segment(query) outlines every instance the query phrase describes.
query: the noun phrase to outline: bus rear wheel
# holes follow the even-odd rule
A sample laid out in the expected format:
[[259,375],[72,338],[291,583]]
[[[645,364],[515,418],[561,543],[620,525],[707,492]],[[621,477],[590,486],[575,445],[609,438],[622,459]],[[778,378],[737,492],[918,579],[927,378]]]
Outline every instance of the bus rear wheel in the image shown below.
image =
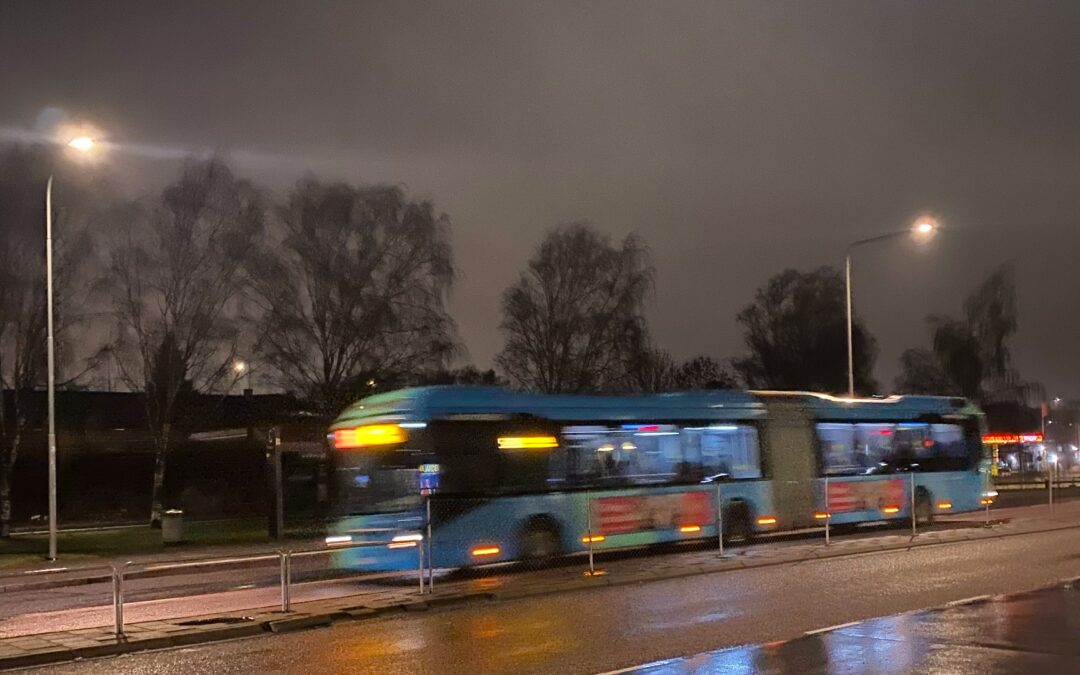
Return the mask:
[[550,522],[540,519],[534,519],[527,524],[520,536],[520,556],[522,560],[533,561],[547,561],[562,554],[562,547],[557,528]]

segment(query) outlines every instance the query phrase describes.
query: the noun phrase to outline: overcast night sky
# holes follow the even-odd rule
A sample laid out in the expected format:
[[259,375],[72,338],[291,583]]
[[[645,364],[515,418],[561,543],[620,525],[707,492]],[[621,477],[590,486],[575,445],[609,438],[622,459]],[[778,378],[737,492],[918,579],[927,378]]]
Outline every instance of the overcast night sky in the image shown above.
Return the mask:
[[[920,212],[933,211],[950,230],[923,248],[904,240],[858,251],[855,274],[856,304],[880,345],[876,376],[887,390],[903,349],[928,343],[925,315],[959,311],[962,299],[995,265],[1016,263],[1022,320],[1013,351],[1022,376],[1045,383],[1051,395],[1080,396],[1080,64],[1080,2],[657,2],[479,3],[67,2],[0,0],[0,130],[32,130],[42,109],[58,106],[76,120],[89,120],[118,144],[226,152],[239,173],[283,191],[305,171],[358,183],[394,182],[433,202],[451,218],[459,277],[451,305],[471,360],[488,367],[500,345],[499,300],[547,229],[584,218],[616,238],[637,231],[653,251],[659,282],[649,310],[656,341],[680,358],[704,352],[723,359],[743,351],[735,316],[766,278],[786,267],[841,266],[847,242],[907,226]],[[106,168],[131,192],[160,187],[178,168],[178,160],[115,151]]]

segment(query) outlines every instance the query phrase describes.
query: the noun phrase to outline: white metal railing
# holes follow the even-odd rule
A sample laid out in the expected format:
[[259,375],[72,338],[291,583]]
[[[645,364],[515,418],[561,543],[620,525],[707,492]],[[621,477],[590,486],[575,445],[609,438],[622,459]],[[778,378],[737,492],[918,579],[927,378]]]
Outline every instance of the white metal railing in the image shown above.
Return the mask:
[[[137,575],[230,566],[277,560],[279,565],[280,611],[286,613],[291,611],[292,579],[292,564],[294,558],[326,556],[353,549],[386,546],[387,542],[360,542],[313,549],[290,550],[285,549],[270,553],[146,563],[130,561],[73,568],[56,567],[0,574],[0,580],[7,578],[16,580],[15,590],[20,586],[33,586],[32,582],[22,583],[27,579],[62,577],[58,582],[63,586],[84,583],[111,581],[111,588],[113,611],[113,632],[118,637],[124,637],[125,581]],[[421,595],[425,592],[424,537],[418,533],[415,543],[418,558],[417,575]],[[385,578],[400,576],[401,572],[381,572],[361,575],[368,579]]]

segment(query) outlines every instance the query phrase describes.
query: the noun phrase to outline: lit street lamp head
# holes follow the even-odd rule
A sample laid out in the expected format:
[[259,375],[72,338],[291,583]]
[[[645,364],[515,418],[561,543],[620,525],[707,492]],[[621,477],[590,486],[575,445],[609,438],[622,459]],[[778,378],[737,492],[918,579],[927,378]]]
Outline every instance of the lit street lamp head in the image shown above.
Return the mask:
[[90,151],[96,146],[96,141],[92,138],[88,136],[78,136],[68,141],[67,146],[71,148],[85,153]]
[[929,217],[923,217],[918,219],[911,229],[912,236],[918,241],[922,242],[930,239],[939,230],[939,225],[935,218]]
[[233,370],[237,375],[241,375],[245,373],[247,369],[247,364],[243,361],[236,361],[233,365]]

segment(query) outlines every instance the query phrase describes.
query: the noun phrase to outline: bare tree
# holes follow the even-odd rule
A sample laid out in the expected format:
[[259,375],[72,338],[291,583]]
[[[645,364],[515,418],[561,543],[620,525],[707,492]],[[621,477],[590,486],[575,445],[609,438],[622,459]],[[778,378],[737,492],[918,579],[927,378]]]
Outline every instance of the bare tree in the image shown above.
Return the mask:
[[671,391],[676,388],[676,366],[668,352],[661,348],[646,345],[644,348],[635,350],[630,353],[625,365],[626,370],[622,388],[629,391],[646,393]]
[[738,387],[737,379],[720,363],[708,356],[700,355],[685,361],[674,370],[673,376],[675,388],[682,390],[724,389],[733,389]]
[[359,188],[343,184],[324,184],[311,178],[299,182],[279,212],[280,218],[249,265],[254,295],[260,308],[258,326],[260,355],[279,373],[285,386],[307,397],[324,412],[331,414],[384,379],[443,367],[456,349],[455,326],[445,307],[454,277],[448,218],[436,212],[431,202],[410,200],[400,188],[383,186]]
[[586,223],[573,223],[550,232],[528,263],[525,273],[503,294],[501,328],[508,339],[496,363],[520,387],[553,393],[590,391],[605,388],[618,388],[627,378],[627,355],[639,354],[648,341],[642,305],[653,286],[654,272],[648,251],[637,237],[630,235],[618,247]]
[[155,445],[155,454],[150,521],[153,526],[160,523],[167,454],[186,390],[212,390],[227,376],[235,351],[238,330],[229,308],[244,283],[243,269],[255,238],[263,226],[265,213],[261,196],[250,183],[237,179],[220,160],[188,163],[178,181],[167,187],[157,200],[130,213],[122,240],[113,250],[106,285],[111,292],[117,331],[111,350],[121,377],[131,389],[145,392],[148,426]]
[[[748,386],[775,389],[801,389],[840,393],[846,389],[846,357],[844,280],[834,268],[823,267],[808,273],[788,269],[774,276],[756,292],[754,301],[738,314],[737,321],[744,326],[744,339],[750,351],[748,356],[735,360],[734,366]],[[856,315],[853,327],[855,389],[864,393],[873,393],[877,386],[872,375],[876,352],[876,342]]]
[[1009,341],[1018,328],[1018,312],[1012,268],[1004,264],[989,275],[964,301],[964,319],[935,315],[927,318],[932,338],[930,350],[916,348],[907,350],[901,355],[901,372],[896,381],[898,390],[908,393],[929,393],[961,395],[986,405],[1000,402],[1026,404],[1045,395],[1039,384],[1022,380],[1013,365]]
[[[30,251],[8,239],[0,253],[0,265],[3,269],[0,294],[0,436],[4,443],[0,451],[0,536],[9,537],[12,514],[11,478],[20,450],[27,423],[30,394],[39,383],[44,370],[45,324],[45,296],[42,282],[31,279],[31,273],[39,270],[27,261],[36,261],[38,256],[26,256]],[[11,391],[10,401],[5,401],[2,394],[6,389]]]

